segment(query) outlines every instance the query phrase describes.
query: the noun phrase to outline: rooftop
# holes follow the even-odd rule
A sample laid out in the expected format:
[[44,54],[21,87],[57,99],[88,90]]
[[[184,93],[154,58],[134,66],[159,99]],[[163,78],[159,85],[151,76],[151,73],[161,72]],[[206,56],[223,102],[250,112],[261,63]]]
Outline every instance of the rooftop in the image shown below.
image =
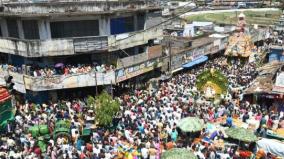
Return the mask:
[[284,63],[282,62],[273,62],[265,65],[257,70],[259,72],[259,76],[255,79],[250,87],[245,90],[245,94],[264,93],[272,93],[272,91],[274,84],[275,80],[275,76],[277,72],[280,68],[284,66]]
[[48,1],[50,0],[45,1],[33,2],[20,0],[18,1],[13,1],[10,3],[3,3],[3,7],[0,16],[15,16],[26,17],[35,16],[40,17],[59,16],[66,15],[70,16],[75,15],[86,15],[106,14],[119,13],[148,10],[161,10],[160,6],[154,3],[139,0],[127,1],[87,1],[83,0],[73,1],[64,0],[54,1]]
[[260,76],[255,79],[250,87],[245,90],[245,94],[264,93],[268,93],[268,94],[272,92],[273,84],[273,77],[272,75],[268,75],[266,76]]
[[173,48],[172,50],[172,54],[177,54],[185,51],[189,51],[195,48],[202,47],[200,46],[205,46],[205,45],[213,42],[216,38],[206,37],[201,37],[203,38],[199,38],[192,40],[192,45],[191,47],[183,48]]

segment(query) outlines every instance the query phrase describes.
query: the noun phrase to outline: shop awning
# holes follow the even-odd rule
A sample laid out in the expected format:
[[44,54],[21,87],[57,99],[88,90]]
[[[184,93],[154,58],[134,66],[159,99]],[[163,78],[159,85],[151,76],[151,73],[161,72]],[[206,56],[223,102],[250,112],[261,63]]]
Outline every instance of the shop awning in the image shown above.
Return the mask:
[[184,69],[181,67],[179,68],[178,68],[172,71],[172,73],[175,73]]
[[206,56],[201,56],[196,59],[188,63],[183,65],[183,68],[189,68],[195,65],[199,64],[208,60],[208,57]]

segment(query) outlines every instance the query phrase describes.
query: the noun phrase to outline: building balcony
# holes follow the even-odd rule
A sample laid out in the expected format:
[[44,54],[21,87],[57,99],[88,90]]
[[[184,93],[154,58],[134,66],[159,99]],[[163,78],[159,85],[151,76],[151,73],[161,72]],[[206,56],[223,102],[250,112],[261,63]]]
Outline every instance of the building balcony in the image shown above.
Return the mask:
[[140,62],[140,63],[134,64],[130,66],[126,66],[116,70],[116,82],[118,83],[126,80],[143,74],[151,71],[162,66],[163,64],[163,62],[162,57],[158,57],[160,58],[157,58]]
[[148,55],[145,51],[145,53],[143,53],[127,57],[118,59],[117,62],[117,68],[119,68],[117,69],[131,66],[147,61],[148,59]]
[[108,36],[92,36],[88,37],[68,38],[61,39],[41,40],[25,40],[14,38],[0,38],[0,52],[5,53],[27,57],[40,57],[57,56],[72,55],[80,53],[90,53],[106,51],[113,51],[121,49],[124,49],[144,44],[148,43],[149,40],[158,38],[162,36],[162,30],[157,28],[146,31],[139,31],[128,33],[114,35]]
[[71,55],[76,54],[76,52],[100,51],[107,50],[107,37],[85,37],[83,38],[69,38],[63,39],[41,40],[24,40],[13,38],[1,38],[0,41],[0,52],[23,56],[26,57],[39,57],[54,56]]
[[121,34],[113,35],[108,37],[108,41],[109,51],[114,51],[122,49],[124,49],[140,45],[148,43],[149,40],[158,38],[163,36],[163,31],[161,28],[157,27],[153,28],[152,28],[145,31],[145,30],[134,32]]
[[72,40],[48,40],[44,41],[34,40],[24,40],[8,38],[1,38],[0,41],[0,52],[23,56],[26,57],[34,57],[49,56],[53,56],[57,54],[60,51],[62,55],[66,55],[70,54],[75,51],[72,44]]
[[155,68],[161,67],[162,65],[162,46],[160,45],[156,45],[147,48],[147,52],[119,59],[118,58],[117,65],[116,78],[116,82],[121,82],[123,81],[142,74],[151,71]]
[[26,90],[35,91],[43,91],[50,90],[65,89],[72,88],[87,87],[92,86],[105,85],[114,84],[115,82],[115,71],[109,71],[105,73],[98,72],[84,73],[79,74],[61,75],[57,75],[50,77],[35,77],[18,73],[2,71],[1,73],[0,71],[0,85],[5,85],[5,83],[4,76],[8,74],[12,76],[13,76],[13,81],[15,84],[14,88],[19,92],[24,93],[26,93]]

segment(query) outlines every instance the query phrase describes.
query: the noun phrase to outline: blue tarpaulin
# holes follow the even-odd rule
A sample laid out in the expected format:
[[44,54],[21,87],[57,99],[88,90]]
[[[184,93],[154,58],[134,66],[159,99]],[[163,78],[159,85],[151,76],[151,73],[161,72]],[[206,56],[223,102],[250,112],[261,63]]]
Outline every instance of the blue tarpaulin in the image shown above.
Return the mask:
[[199,64],[208,60],[208,57],[206,56],[201,56],[196,59],[188,63],[183,65],[183,68],[189,68],[195,65]]

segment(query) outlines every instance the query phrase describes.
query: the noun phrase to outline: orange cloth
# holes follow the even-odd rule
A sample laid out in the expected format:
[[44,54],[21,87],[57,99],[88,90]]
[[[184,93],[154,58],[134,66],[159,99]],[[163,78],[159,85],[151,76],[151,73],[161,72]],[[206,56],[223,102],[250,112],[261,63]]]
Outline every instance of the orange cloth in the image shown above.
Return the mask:
[[174,148],[174,143],[173,142],[170,142],[166,143],[166,149],[169,150],[173,148]]

